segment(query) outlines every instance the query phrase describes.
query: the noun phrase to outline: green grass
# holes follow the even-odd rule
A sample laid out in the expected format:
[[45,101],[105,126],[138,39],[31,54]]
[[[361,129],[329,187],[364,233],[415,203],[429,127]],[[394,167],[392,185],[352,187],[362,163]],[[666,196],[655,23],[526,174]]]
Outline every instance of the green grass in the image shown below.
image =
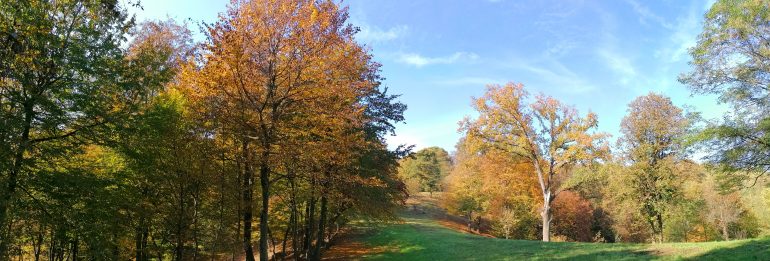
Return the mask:
[[404,223],[360,227],[369,231],[358,239],[368,248],[376,249],[360,258],[367,260],[770,260],[770,238],[721,242],[649,244],[622,244],[555,242],[547,243],[536,241],[495,239],[459,232],[440,225],[428,215],[404,214]]

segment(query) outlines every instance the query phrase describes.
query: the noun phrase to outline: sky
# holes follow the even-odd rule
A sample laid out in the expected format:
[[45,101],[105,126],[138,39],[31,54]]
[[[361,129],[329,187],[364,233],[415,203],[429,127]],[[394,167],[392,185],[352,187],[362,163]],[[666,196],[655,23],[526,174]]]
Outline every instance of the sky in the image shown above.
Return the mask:
[[[476,117],[470,98],[482,96],[487,84],[522,83],[531,94],[546,94],[577,108],[582,115],[592,110],[599,118],[598,131],[609,133],[613,140],[619,136],[620,123],[627,110],[627,106],[634,98],[652,92],[668,95],[677,106],[685,106],[707,118],[716,118],[725,112],[725,106],[718,105],[715,97],[694,95],[676,80],[678,75],[690,70],[688,48],[693,47],[702,28],[703,15],[712,3],[706,0],[610,1],[557,0],[549,1],[525,0],[346,0],[341,4],[349,7],[350,22],[361,29],[355,39],[370,48],[376,61],[382,64],[382,75],[391,94],[401,94],[399,100],[407,105],[406,122],[397,125],[396,136],[388,137],[389,146],[394,147],[399,144],[415,145],[415,149],[437,146],[451,152],[462,134],[458,132],[458,122],[467,116]],[[155,0],[142,2],[143,10],[132,9],[138,20],[174,18],[189,21],[195,31],[199,22],[214,22],[227,7],[227,0]]]

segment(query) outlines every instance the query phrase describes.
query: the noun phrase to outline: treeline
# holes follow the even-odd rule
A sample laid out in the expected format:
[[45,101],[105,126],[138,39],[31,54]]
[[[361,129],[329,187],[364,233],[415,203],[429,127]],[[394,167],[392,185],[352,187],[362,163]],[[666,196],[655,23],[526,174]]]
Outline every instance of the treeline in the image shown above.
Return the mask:
[[[756,237],[770,229],[770,218],[766,210],[770,203],[770,189],[764,189],[764,183],[741,193],[742,188],[726,183],[732,177],[708,165],[704,166],[688,159],[686,149],[693,118],[688,118],[681,108],[676,107],[667,97],[652,93],[636,98],[628,107],[629,114],[622,121],[621,136],[611,154],[608,147],[600,146],[601,150],[592,152],[591,157],[581,162],[564,163],[564,153],[574,149],[575,140],[553,149],[558,160],[540,161],[546,170],[552,166],[565,166],[544,181],[554,184],[550,204],[551,218],[543,221],[544,196],[538,180],[537,169],[514,150],[501,150],[500,147],[512,149],[514,143],[502,145],[475,133],[468,133],[457,146],[456,163],[446,181],[445,206],[451,211],[472,221],[471,228],[505,238],[526,239],[543,239],[543,222],[549,222],[552,237],[561,241],[604,242],[694,242],[737,239]],[[521,88],[513,84],[505,86],[493,86],[489,92]],[[565,135],[555,140],[571,140]],[[517,114],[523,118],[527,118],[529,114]],[[553,133],[549,131],[531,133],[537,133]]]
[[347,22],[348,12],[331,1],[234,1],[216,23],[203,26],[204,42],[194,42],[187,25],[169,21],[153,21],[136,24],[120,1],[0,1],[0,186],[0,259],[49,260],[206,260],[303,259],[319,259],[321,251],[349,220],[389,219],[406,198],[406,187],[397,175],[397,161],[407,153],[407,149],[388,150],[383,137],[395,131],[392,124],[403,120],[404,106],[382,86],[378,63],[353,37],[358,29]]
[[[684,73],[678,79],[696,94],[714,95],[731,108],[721,119],[706,122],[697,114],[675,106],[668,97],[653,93],[638,97],[629,104],[620,128],[621,136],[612,147],[608,135],[595,131],[598,123],[595,113],[581,115],[573,108],[545,95],[531,96],[521,84],[491,85],[483,96],[472,101],[480,117],[463,121],[461,127],[464,137],[458,144],[451,173],[446,179],[445,203],[448,209],[469,219],[474,229],[484,229],[501,237],[550,241],[552,236],[559,240],[607,242],[667,242],[725,240],[766,235],[770,226],[770,191],[764,178],[770,169],[770,88],[770,39],[766,38],[770,30],[770,1],[717,1],[705,15],[704,28],[695,47],[690,50],[692,71]],[[694,162],[691,158],[703,158],[703,162]]]

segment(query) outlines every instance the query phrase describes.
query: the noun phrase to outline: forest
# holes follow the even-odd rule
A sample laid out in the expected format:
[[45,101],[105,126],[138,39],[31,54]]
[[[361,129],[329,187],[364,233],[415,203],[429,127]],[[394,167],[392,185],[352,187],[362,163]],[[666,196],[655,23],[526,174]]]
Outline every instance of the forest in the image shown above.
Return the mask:
[[718,120],[705,120],[697,110],[678,106],[664,93],[650,92],[629,102],[617,137],[598,131],[599,117],[517,82],[487,85],[483,96],[468,99],[476,113],[456,125],[462,136],[451,153],[437,146],[416,150],[412,144],[388,144],[387,137],[395,135],[408,107],[385,85],[381,65],[368,46],[355,40],[361,29],[351,22],[348,7],[333,0],[233,0],[214,23],[191,24],[173,19],[138,21],[127,8],[142,8],[139,2],[111,0],[0,1],[0,260],[320,260],[337,240],[364,224],[399,224],[410,198],[426,197],[465,226],[464,231],[498,238],[549,242],[648,243],[727,241],[770,236],[770,80],[770,2],[764,0],[718,1],[708,9],[695,47],[689,49],[690,71],[681,72],[678,80],[694,95],[712,95],[731,109]]

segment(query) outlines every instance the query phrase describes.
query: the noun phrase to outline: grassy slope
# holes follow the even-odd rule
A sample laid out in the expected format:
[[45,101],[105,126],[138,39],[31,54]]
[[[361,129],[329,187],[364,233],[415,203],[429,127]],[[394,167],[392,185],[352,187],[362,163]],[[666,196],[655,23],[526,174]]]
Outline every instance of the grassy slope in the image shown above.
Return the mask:
[[[391,260],[564,260],[684,260],[688,259],[701,260],[770,260],[770,238],[722,242],[652,244],[616,244],[559,242],[547,243],[535,241],[495,239],[466,233],[445,227],[437,222],[435,212],[407,210],[403,214],[404,222],[399,224],[371,225],[361,225],[358,230],[367,232],[356,237],[356,243],[367,251],[358,251],[354,256],[347,256],[342,259]],[[424,203],[420,201],[421,206],[428,208]]]

